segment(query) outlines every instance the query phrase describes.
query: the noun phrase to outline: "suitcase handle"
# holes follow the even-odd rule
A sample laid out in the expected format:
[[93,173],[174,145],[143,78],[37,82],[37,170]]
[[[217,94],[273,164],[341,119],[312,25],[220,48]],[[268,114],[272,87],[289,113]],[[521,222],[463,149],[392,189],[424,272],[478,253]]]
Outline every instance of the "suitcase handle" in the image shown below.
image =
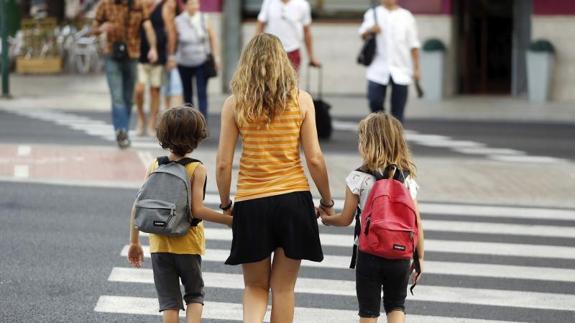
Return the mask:
[[310,82],[311,76],[310,78],[311,70],[314,68],[318,69],[318,78],[317,95],[317,99],[321,100],[323,97],[323,69],[321,65],[316,67],[317,66],[308,65],[306,79],[306,91],[311,94],[311,87]]

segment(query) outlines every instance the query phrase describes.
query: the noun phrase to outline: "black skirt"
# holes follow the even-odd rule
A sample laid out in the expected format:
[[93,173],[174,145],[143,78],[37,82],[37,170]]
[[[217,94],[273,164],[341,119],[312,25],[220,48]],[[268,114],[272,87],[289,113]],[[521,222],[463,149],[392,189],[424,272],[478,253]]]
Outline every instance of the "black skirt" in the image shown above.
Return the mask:
[[319,262],[323,260],[323,254],[320,241],[319,231],[312,197],[310,191],[289,193],[275,196],[237,202],[234,206],[233,213],[233,237],[230,255],[225,264],[234,265],[260,261],[270,257],[272,252],[278,248],[282,248],[288,258],[300,260],[304,259]]

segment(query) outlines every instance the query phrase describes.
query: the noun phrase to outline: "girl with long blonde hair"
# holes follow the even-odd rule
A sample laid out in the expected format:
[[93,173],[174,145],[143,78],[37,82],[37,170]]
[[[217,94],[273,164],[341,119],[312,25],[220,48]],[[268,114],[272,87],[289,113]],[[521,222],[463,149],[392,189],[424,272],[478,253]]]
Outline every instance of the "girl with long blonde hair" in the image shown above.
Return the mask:
[[[301,260],[322,261],[323,257],[314,207],[309,185],[300,158],[300,146],[302,147],[310,174],[321,196],[320,207],[333,216],[333,203],[324,159],[318,142],[313,101],[308,93],[298,90],[297,76],[278,38],[268,34],[260,34],[252,39],[242,53],[238,67],[231,83],[232,95],[225,101],[222,111],[216,175],[221,202],[220,208],[229,214],[233,214],[233,237],[230,255],[225,264],[234,265],[241,264],[244,278],[243,321],[248,323],[263,322],[270,290],[272,297],[271,321],[277,323],[293,321],[294,303],[294,289]],[[234,205],[230,198],[231,175],[233,159],[238,137],[241,137],[242,149]]]
[[[361,167],[351,172],[346,179],[346,196],[342,213],[332,216],[320,209],[322,221],[325,225],[348,226],[352,223],[356,212],[361,212],[365,206],[372,188],[377,178],[388,177],[403,181],[414,201],[419,232],[419,238],[416,247],[420,269],[411,277],[414,283],[419,279],[423,270],[424,242],[423,230],[416,200],[418,186],[414,179],[416,175],[416,170],[405,139],[402,125],[396,118],[384,113],[371,113],[359,123],[359,151],[363,161]],[[383,301],[388,323],[398,323],[405,322],[405,300],[407,293],[407,286],[412,270],[410,260],[404,260],[388,259],[365,253],[358,249],[356,244],[356,290],[359,307],[360,323],[376,323],[380,314],[381,294],[383,289]],[[356,233],[361,232],[359,221],[356,220]]]

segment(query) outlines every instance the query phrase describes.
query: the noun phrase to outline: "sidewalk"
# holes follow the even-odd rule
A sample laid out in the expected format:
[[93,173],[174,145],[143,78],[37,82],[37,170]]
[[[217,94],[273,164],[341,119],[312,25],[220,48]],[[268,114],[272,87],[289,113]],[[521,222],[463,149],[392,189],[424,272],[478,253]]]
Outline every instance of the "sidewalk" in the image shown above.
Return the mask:
[[[410,96],[406,110],[406,118],[435,119],[452,119],[514,121],[537,122],[550,122],[575,123],[575,103],[561,103],[531,104],[525,99],[507,97],[479,96],[460,96],[447,99],[439,103],[431,103]],[[35,108],[39,106],[52,109],[109,111],[109,94],[105,78],[102,74],[80,76],[76,75],[36,76],[29,76],[12,74],[11,78],[12,100],[0,100],[0,107]],[[325,100],[332,104],[332,116],[337,117],[348,117],[361,118],[368,112],[366,97],[361,96],[344,96],[336,94],[325,94]],[[210,104],[210,113],[219,113],[226,95],[218,93],[218,89],[211,87]]]
[[[575,208],[573,196],[575,189],[575,163],[565,162],[547,164],[498,162],[475,157],[463,158],[452,158],[415,156],[419,174],[417,179],[421,188],[419,199],[426,202],[468,203]],[[48,109],[109,111],[109,97],[105,79],[102,75],[80,76],[14,76],[12,78],[13,100],[0,100],[0,108],[36,109],[40,107]],[[501,120],[536,122],[550,122],[575,123],[575,108],[568,104],[551,103],[543,105],[531,105],[524,100],[492,97],[456,97],[437,104],[429,104],[411,97],[407,112],[408,118],[434,119]],[[330,181],[334,196],[343,198],[345,190],[345,178],[352,168],[357,167],[360,163],[358,154],[325,153],[330,175]],[[332,113],[335,118],[360,117],[365,115],[367,110],[365,98],[333,95],[324,98],[333,105]],[[196,157],[211,165],[215,158],[215,149],[201,148],[196,153]],[[225,96],[212,94],[210,98],[210,113],[218,114]],[[216,190],[214,169],[209,169],[209,191]],[[152,152],[152,156],[162,153],[159,149]]]

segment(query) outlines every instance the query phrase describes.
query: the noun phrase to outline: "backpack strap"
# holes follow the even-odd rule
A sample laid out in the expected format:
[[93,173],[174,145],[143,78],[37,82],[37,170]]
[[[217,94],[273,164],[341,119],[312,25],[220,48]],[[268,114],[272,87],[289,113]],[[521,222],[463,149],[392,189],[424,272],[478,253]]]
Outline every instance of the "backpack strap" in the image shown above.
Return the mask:
[[361,210],[358,205],[355,216],[354,239],[354,242],[351,260],[349,268],[354,269],[356,265],[357,261],[358,248],[358,244],[355,243],[359,236],[361,231]]
[[360,167],[361,168],[359,168],[355,170],[361,172],[374,176],[376,179],[376,181],[380,181],[379,180],[392,178],[400,181],[403,183],[405,182],[406,176],[405,172],[402,171],[397,164],[389,164],[389,165],[385,167],[382,173],[378,172],[373,172],[365,170]]
[[158,166],[170,163],[171,162],[168,156],[160,156],[162,157],[158,157],[157,160]]
[[[361,210],[358,204],[355,215],[354,237],[354,243],[352,251],[352,255],[350,263],[349,268],[353,269],[356,267],[358,250],[358,245],[355,243],[359,236],[361,231]],[[372,175],[371,173],[364,171],[361,167],[356,169],[356,171],[369,174]]]
[[[174,161],[170,160],[168,156],[162,156],[157,158],[158,166],[170,163],[170,162],[174,162],[186,167],[188,164],[196,162],[202,164],[204,164],[200,160],[192,158],[186,157],[181,159],[177,161]],[[203,194],[203,200],[205,200],[207,183],[207,175],[204,183]]]

